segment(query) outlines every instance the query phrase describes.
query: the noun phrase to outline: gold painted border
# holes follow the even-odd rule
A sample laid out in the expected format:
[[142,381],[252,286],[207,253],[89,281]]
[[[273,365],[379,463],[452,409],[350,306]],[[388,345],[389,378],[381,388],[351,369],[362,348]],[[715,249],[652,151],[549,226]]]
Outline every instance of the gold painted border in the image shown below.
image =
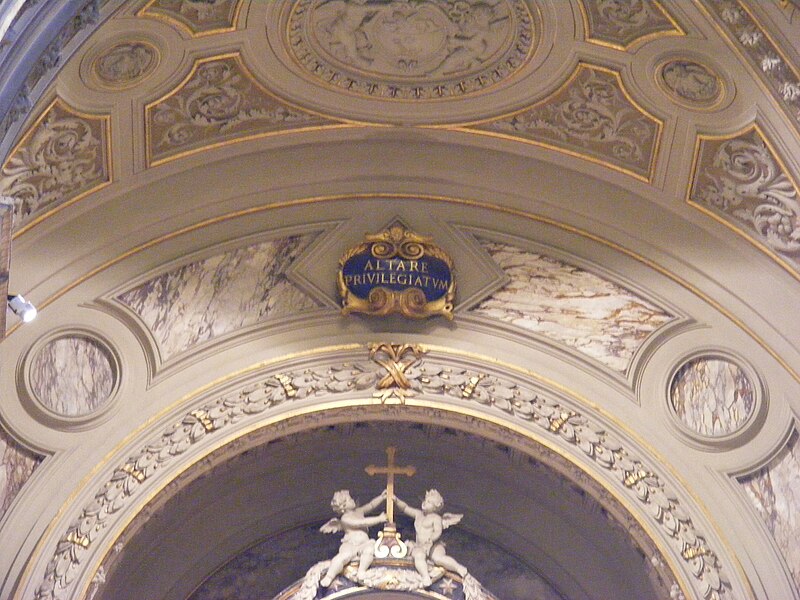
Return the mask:
[[[247,67],[241,55],[241,51],[237,51],[211,56],[195,60],[189,72],[171,91],[157,99],[145,105],[144,114],[145,138],[145,162],[146,168],[157,166],[205,151],[255,139],[314,131],[373,126],[371,127],[382,127],[380,125],[344,119],[335,117],[299,106],[278,96],[261,84]],[[222,140],[209,144],[183,150],[155,160],[152,157],[152,145],[150,119],[150,114],[154,106],[167,101],[173,96],[182,91],[201,65],[210,62],[224,60],[233,58],[245,77],[262,93],[277,103],[314,116],[334,122],[328,125],[316,125],[278,130],[257,132]]]
[[711,209],[692,200],[692,191],[698,178],[697,168],[698,169],[702,144],[705,141],[733,140],[739,137],[755,131],[759,136],[778,165],[793,187],[800,198],[800,189],[791,172],[787,167],[762,129],[756,121],[744,128],[729,135],[707,135],[701,134],[696,137],[690,177],[685,198],[687,204],[700,211],[726,227],[764,253],[785,270],[800,283],[800,266],[794,266],[780,255],[758,239]]
[[[446,96],[435,98],[414,99],[410,98],[393,98],[359,93],[339,86],[327,85],[325,79],[315,78],[291,51],[286,52],[292,62],[299,71],[293,73],[313,85],[319,87],[327,88],[328,91],[344,94],[349,96],[374,101],[387,101],[393,103],[417,104],[431,102],[435,103],[445,101],[455,102],[460,100],[477,96],[485,92],[494,94],[497,90],[495,86],[507,87],[512,84],[531,62],[534,55],[542,38],[542,17],[540,7],[536,3],[533,7],[525,0],[521,0],[531,17],[532,27],[535,37],[525,58],[516,70],[503,80],[487,87],[457,96]],[[288,42],[290,14],[287,20],[283,41]],[[363,72],[356,68],[352,69],[356,72]],[[369,72],[363,71],[366,77]],[[290,12],[294,11],[294,4]]]
[[[505,114],[454,125],[436,125],[418,126],[424,129],[443,129],[509,140],[540,147],[585,160],[624,174],[649,184],[653,182],[655,168],[660,150],[664,122],[642,107],[629,93],[623,82],[619,71],[610,68],[580,60],[575,69],[563,84],[545,98],[529,106]],[[647,175],[643,175],[629,169],[590,155],[556,145],[552,143],[498,132],[473,129],[473,127],[489,124],[516,116],[543,106],[563,92],[579,77],[583,69],[599,71],[613,76],[625,98],[639,113],[656,124],[656,138],[647,168]]]
[[74,109],[61,98],[56,96],[29,127],[23,136],[14,146],[0,168],[0,172],[5,169],[8,164],[22,146],[30,140],[43,120],[47,117],[52,109],[57,106],[69,114],[81,118],[94,121],[100,121],[104,139],[105,165],[107,172],[107,179],[67,200],[46,210],[12,233],[12,241],[26,232],[45,219],[90,195],[103,189],[114,182],[112,149],[111,142],[111,114],[95,114],[87,113]]
[[653,6],[669,21],[673,28],[672,30],[652,32],[648,34],[634,39],[626,45],[591,37],[591,25],[589,19],[587,10],[584,3],[587,0],[579,0],[578,5],[582,17],[584,28],[584,41],[596,45],[626,52],[635,46],[663,37],[686,36],[687,34],[677,21],[661,4],[658,0],[652,0]]
[[[40,311],[48,306],[82,283],[127,258],[176,237],[233,219],[279,209],[316,204],[321,202],[364,199],[393,199],[429,201],[494,211],[550,226],[600,244],[624,255],[652,269],[690,292],[724,316],[743,331],[785,369],[796,382],[800,383],[800,374],[776,351],[769,346],[759,335],[719,302],[690,283],[655,262],[617,243],[581,228],[564,223],[551,218],[517,209],[468,199],[446,196],[422,194],[358,193],[320,196],[301,198],[247,208],[203,220],[149,240],[99,265],[39,303]],[[21,326],[17,323],[7,331],[7,338]]]
[[192,38],[197,38],[236,31],[244,0],[234,0],[238,3],[231,18],[231,26],[204,31],[197,32],[193,30],[187,24],[164,13],[158,12],[147,12],[157,0],[149,0],[144,6],[135,13],[135,17],[155,19],[166,23],[186,33]]

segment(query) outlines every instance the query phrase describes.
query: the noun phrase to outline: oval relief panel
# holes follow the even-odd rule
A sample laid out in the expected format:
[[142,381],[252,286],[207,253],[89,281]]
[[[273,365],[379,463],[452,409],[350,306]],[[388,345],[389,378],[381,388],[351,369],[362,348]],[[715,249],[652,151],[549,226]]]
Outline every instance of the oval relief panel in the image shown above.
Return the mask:
[[112,353],[105,344],[94,338],[84,334],[71,334],[55,338],[36,350],[30,361],[28,371],[29,390],[39,403],[49,411],[65,417],[81,417],[93,413],[102,407],[110,400],[116,387],[118,370]]
[[524,0],[502,0],[491,3],[480,0],[417,0],[413,2],[393,0],[296,0],[289,16],[285,42],[290,54],[309,75],[321,83],[360,95],[413,100],[462,96],[490,87],[507,79],[527,63],[534,47],[534,19]]
[[715,107],[722,98],[724,88],[722,80],[710,67],[689,59],[673,59],[662,64],[657,71],[656,78],[659,85],[675,102],[681,105],[696,109],[707,109]]
[[95,57],[91,65],[91,81],[98,87],[110,89],[124,89],[135,85],[150,74],[158,65],[160,57],[156,47],[146,42],[137,40],[118,43],[104,50]]
[[669,390],[669,399],[672,411],[687,429],[706,438],[718,438],[732,434],[742,429],[754,413],[756,405],[756,389],[750,378],[742,368],[730,360],[717,356],[705,355],[686,361],[673,375]]

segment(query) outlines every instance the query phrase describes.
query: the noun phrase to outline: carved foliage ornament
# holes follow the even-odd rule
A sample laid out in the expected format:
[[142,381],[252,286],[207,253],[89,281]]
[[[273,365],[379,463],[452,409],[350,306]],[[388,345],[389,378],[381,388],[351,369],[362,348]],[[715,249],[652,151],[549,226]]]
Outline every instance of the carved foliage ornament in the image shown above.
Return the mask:
[[287,48],[301,66],[315,79],[343,90],[362,95],[414,100],[459,96],[482,90],[508,78],[528,61],[534,46],[534,18],[524,0],[331,0],[298,0],[291,11],[287,28]]
[[661,35],[683,35],[684,33],[667,11],[655,0],[582,0],[582,10],[586,32],[587,41],[619,48],[626,49],[638,41]]
[[236,54],[199,60],[185,82],[167,96],[147,106],[146,115],[148,156],[150,164],[158,164],[176,155],[218,145],[229,140],[284,130],[292,130],[329,122],[320,117],[296,109],[278,100],[257,83]]
[[[132,498],[148,488],[151,479],[171,468],[191,448],[214,440],[218,431],[258,421],[275,406],[296,400],[343,395],[363,397],[364,392],[376,389],[386,374],[386,367],[366,359],[362,362],[327,365],[284,373],[274,372],[258,384],[252,384],[201,404],[145,443],[114,469],[61,537],[35,595],[38,600],[63,598],[74,583],[87,552],[103,539]],[[698,531],[681,503],[657,473],[657,468],[643,461],[599,425],[575,410],[511,380],[437,362],[427,355],[417,363],[406,368],[403,374],[411,389],[418,394],[458,403],[473,402],[490,407],[509,418],[532,425],[561,445],[576,451],[607,474],[671,543],[692,575],[697,596],[709,600],[731,599],[731,588],[716,553]]]
[[366,241],[348,250],[339,261],[338,284],[343,314],[357,312],[375,316],[384,316],[396,313],[408,318],[421,319],[438,314],[452,320],[456,286],[453,272],[454,268],[452,259],[442,250],[433,244],[431,238],[420,236],[406,229],[401,224],[395,224],[380,233],[366,236]]
[[767,145],[759,129],[755,127],[736,137],[727,139],[701,138],[697,153],[694,180],[690,190],[689,202],[718,217],[740,234],[757,242],[789,263],[794,270],[800,270],[800,206],[797,189]]
[[596,66],[580,64],[571,79],[551,96],[535,106],[497,120],[476,126],[480,129],[526,139],[552,147],[561,148],[570,153],[620,169],[641,179],[650,180],[661,130],[661,123],[632,102],[625,91],[618,73]]
[[0,173],[0,195],[12,198],[14,203],[15,229],[19,231],[44,213],[61,205],[65,205],[109,183],[111,179],[108,150],[109,117],[82,114],[72,110],[58,99],[45,112],[26,134],[4,164]]
[[235,29],[236,19],[241,6],[242,0],[151,0],[138,14],[142,16],[150,16],[163,19],[184,28],[194,35],[201,35],[225,32]]

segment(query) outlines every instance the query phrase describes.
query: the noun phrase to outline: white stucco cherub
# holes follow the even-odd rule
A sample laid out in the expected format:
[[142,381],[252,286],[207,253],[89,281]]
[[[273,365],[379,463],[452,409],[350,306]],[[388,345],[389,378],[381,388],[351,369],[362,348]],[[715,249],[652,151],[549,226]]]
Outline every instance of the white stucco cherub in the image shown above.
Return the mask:
[[411,551],[415,566],[422,579],[423,586],[427,587],[432,583],[428,566],[429,559],[433,564],[457,573],[463,578],[467,575],[468,569],[446,554],[445,545],[440,540],[443,530],[458,523],[464,515],[448,513],[439,514],[444,504],[441,494],[435,488],[427,491],[420,508],[413,508],[395,496],[394,501],[400,510],[414,519],[416,538]]
[[344,532],[338,553],[331,561],[326,573],[320,581],[321,586],[328,587],[349,562],[359,558],[358,575],[362,579],[374,559],[374,541],[370,539],[368,532],[369,527],[387,522],[385,512],[375,516],[364,515],[373,510],[386,499],[386,491],[362,506],[357,507],[348,490],[340,490],[335,492],[331,501],[331,507],[340,517],[331,519],[319,529],[324,533],[331,533]]

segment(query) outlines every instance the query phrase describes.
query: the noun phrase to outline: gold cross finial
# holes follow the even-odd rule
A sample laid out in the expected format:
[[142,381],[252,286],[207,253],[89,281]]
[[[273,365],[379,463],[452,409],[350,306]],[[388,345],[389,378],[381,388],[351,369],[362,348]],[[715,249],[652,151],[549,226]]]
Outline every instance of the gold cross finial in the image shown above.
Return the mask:
[[381,467],[374,465],[370,465],[365,468],[366,473],[371,476],[382,474],[387,475],[387,488],[386,511],[387,519],[390,524],[394,523],[394,516],[393,512],[394,504],[394,479],[395,475],[413,476],[417,470],[413,466],[397,467],[395,463],[396,447],[391,446],[386,448],[387,458],[387,467]]

